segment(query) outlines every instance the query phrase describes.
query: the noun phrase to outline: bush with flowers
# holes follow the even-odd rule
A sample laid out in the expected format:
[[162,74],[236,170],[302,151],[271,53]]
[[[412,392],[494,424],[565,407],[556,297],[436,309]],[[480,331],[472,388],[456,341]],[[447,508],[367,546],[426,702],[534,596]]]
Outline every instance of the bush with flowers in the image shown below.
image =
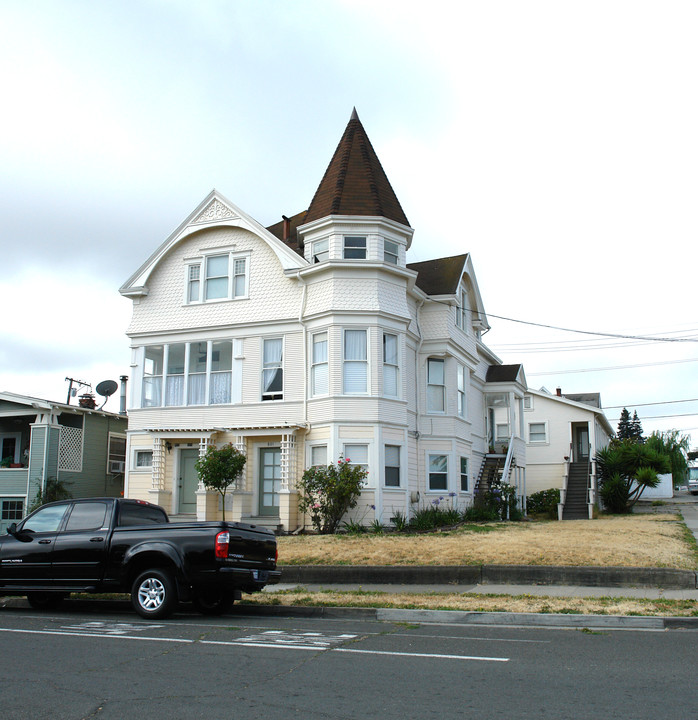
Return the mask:
[[325,466],[313,466],[305,471],[299,485],[300,494],[299,501],[299,510],[310,517],[313,526],[318,533],[325,534],[335,533],[342,518],[348,510],[356,507],[368,472],[360,466],[350,464],[350,459],[340,457],[336,463]]

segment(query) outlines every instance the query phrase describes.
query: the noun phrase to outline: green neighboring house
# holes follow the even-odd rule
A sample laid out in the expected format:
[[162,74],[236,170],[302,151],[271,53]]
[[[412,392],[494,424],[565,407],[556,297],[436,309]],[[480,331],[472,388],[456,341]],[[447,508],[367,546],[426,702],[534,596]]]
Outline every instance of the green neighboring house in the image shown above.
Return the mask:
[[125,414],[118,414],[97,410],[92,396],[83,396],[80,406],[76,406],[0,391],[0,534],[11,523],[19,520],[26,515],[40,489],[44,489],[47,479],[56,478],[64,484],[73,497],[118,496],[123,494],[125,465],[127,418]]

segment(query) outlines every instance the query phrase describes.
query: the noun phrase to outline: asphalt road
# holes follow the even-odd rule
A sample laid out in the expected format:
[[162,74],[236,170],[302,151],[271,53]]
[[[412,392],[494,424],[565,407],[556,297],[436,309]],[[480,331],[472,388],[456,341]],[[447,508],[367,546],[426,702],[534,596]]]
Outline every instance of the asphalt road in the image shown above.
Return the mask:
[[229,616],[221,620],[181,612],[168,621],[148,623],[128,612],[70,611],[40,615],[31,609],[7,608],[0,611],[2,717],[6,720],[29,718],[123,720],[138,719],[231,718],[278,720],[301,717],[307,720],[377,718],[408,720],[412,718],[548,718],[557,720],[591,718],[698,718],[698,696],[690,678],[696,663],[696,631],[567,630],[536,628],[458,626],[454,624],[400,623],[370,621]]

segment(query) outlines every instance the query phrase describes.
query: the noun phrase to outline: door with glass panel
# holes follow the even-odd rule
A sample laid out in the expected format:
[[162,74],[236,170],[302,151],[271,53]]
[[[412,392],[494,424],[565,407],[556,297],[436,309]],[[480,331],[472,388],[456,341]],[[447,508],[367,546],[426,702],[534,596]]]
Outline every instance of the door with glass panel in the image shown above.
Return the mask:
[[177,510],[178,514],[196,514],[196,492],[198,488],[198,474],[195,465],[199,458],[199,451],[196,449],[184,449],[180,451],[180,467],[178,487],[179,492]]
[[259,464],[259,516],[279,516],[279,503],[278,496],[281,484],[281,450],[277,447],[260,449]]

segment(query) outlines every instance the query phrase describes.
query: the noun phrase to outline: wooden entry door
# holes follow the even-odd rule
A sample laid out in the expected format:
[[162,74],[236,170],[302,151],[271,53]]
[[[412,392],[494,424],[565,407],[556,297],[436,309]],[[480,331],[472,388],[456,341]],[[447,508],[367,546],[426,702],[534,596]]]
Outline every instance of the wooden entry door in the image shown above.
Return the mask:
[[259,465],[259,515],[277,517],[279,513],[279,502],[278,495],[281,484],[281,451],[279,447],[260,448]]
[[179,476],[178,480],[179,490],[177,509],[178,514],[196,514],[196,492],[198,488],[198,476],[195,465],[199,457],[199,453],[198,449],[185,449],[180,451]]

